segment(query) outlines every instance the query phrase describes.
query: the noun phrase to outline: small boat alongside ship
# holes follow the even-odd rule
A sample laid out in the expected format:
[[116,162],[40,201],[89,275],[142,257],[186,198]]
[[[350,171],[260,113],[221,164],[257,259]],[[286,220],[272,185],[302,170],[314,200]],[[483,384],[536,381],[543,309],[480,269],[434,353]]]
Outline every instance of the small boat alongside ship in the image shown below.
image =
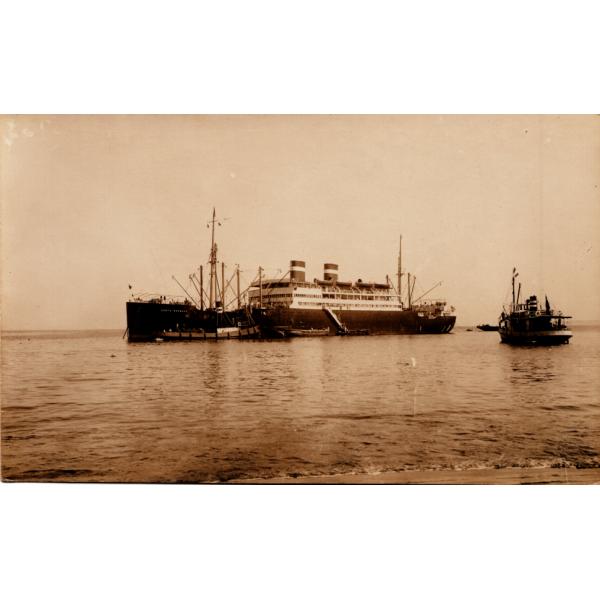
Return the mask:
[[510,305],[504,307],[499,319],[498,330],[501,338],[501,342],[514,345],[556,345],[569,343],[572,333],[567,326],[566,320],[572,318],[560,311],[552,309],[546,295],[544,307],[540,306],[536,295],[529,296],[524,303],[520,303],[521,284],[520,282],[515,296],[515,281],[519,275],[514,267],[512,277],[512,301]]
[[316,329],[312,328],[308,329],[292,329],[282,330],[283,336],[286,337],[317,337],[326,336],[330,335],[330,329],[328,327],[321,329]]
[[[211,228],[211,249],[208,264],[209,268],[208,287],[204,283],[204,267],[200,266],[198,273],[189,276],[198,296],[194,297],[174,278],[186,295],[184,300],[167,300],[166,296],[148,298],[136,297],[126,303],[128,341],[181,341],[297,337],[344,336],[382,334],[433,334],[450,333],[456,321],[453,307],[446,309],[446,300],[428,300],[424,298],[442,282],[415,299],[416,276],[402,272],[402,237],[398,259],[397,287],[387,275],[385,283],[368,282],[361,279],[354,281],[341,281],[338,276],[338,264],[324,263],[323,279],[306,280],[306,262],[292,259],[288,272],[278,279],[265,279],[263,269],[259,267],[257,276],[244,293],[240,289],[240,273],[239,266],[228,281],[225,275],[225,266],[222,262],[219,277],[214,225],[219,223],[214,209],[212,219],[208,224]],[[405,295],[402,289],[405,275],[407,283]],[[231,285],[235,276],[236,289]]]
[[206,331],[202,329],[194,329],[174,331],[164,331],[161,335],[162,341],[191,341],[229,339],[239,339],[255,337],[261,332],[257,325],[247,325],[245,326],[219,327],[213,330]]
[[482,324],[475,326],[480,330],[486,332],[494,332],[498,331],[499,327],[494,325],[486,324]]

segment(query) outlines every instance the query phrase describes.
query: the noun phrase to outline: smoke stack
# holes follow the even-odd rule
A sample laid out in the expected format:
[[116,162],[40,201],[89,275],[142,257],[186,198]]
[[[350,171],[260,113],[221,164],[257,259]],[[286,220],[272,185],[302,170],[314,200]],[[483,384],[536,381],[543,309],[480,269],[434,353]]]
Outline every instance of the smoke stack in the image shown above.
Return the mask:
[[305,282],[305,270],[306,265],[305,261],[295,260],[290,260],[290,279],[297,282]]
[[338,265],[333,263],[324,263],[324,281],[331,281],[336,282],[338,279]]

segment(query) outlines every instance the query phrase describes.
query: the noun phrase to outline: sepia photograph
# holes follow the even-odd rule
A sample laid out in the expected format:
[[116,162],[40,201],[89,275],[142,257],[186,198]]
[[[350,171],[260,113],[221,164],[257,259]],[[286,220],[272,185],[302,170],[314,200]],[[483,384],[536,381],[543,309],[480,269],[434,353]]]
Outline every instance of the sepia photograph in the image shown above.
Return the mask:
[[600,117],[591,115],[57,115],[0,116],[2,226],[1,465],[3,482],[254,484],[600,484]]
[[1,4],[0,206],[0,593],[11,600],[105,598],[420,599],[589,598],[595,596],[600,480],[600,142],[597,6],[586,0],[569,4],[506,2],[303,2],[92,2],[28,0]]

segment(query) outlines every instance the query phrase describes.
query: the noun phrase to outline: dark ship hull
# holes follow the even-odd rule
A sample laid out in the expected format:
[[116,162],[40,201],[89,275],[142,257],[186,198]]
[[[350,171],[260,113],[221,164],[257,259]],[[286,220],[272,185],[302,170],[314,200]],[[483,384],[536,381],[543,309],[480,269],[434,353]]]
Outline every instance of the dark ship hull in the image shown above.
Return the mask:
[[[356,332],[362,335],[401,334],[437,334],[450,332],[455,325],[456,316],[420,316],[416,310],[388,311],[350,310],[332,311],[337,318],[333,320],[325,310],[280,308],[276,309],[254,309],[250,315],[245,309],[223,313],[206,310],[202,311],[189,303],[139,302],[126,302],[128,340],[132,342],[152,341],[221,339],[255,337],[271,338],[298,337],[297,332],[317,332],[321,335],[352,335]],[[232,328],[240,329],[237,334]]]
[[266,337],[280,337],[287,334],[288,330],[321,330],[329,327],[329,335],[343,335],[355,332],[367,333],[372,335],[393,334],[437,334],[450,332],[454,326],[456,319],[454,315],[426,316],[420,316],[417,311],[410,309],[394,311],[359,310],[331,310],[336,318],[332,318],[328,311],[315,309],[275,308],[266,309],[255,315],[255,320],[260,326],[262,335]]
[[222,339],[251,337],[258,335],[259,330],[243,308],[234,311],[220,312],[213,310],[200,310],[190,303],[182,303],[131,301],[126,303],[128,341],[134,342],[179,340],[185,341],[189,340]]

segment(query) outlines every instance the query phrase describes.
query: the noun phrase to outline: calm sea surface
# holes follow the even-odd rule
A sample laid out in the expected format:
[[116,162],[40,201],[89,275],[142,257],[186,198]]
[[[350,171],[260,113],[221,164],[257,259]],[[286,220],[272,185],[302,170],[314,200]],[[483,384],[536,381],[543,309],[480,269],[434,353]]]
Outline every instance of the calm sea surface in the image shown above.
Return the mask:
[[127,344],[119,332],[3,332],[2,343],[2,475],[9,480],[180,482],[206,482],[245,478],[413,470],[499,468],[514,466],[600,467],[600,328],[575,326],[571,345],[548,348],[515,348],[500,344],[498,334],[458,329],[451,335],[311,338],[274,341],[234,341],[187,343]]

